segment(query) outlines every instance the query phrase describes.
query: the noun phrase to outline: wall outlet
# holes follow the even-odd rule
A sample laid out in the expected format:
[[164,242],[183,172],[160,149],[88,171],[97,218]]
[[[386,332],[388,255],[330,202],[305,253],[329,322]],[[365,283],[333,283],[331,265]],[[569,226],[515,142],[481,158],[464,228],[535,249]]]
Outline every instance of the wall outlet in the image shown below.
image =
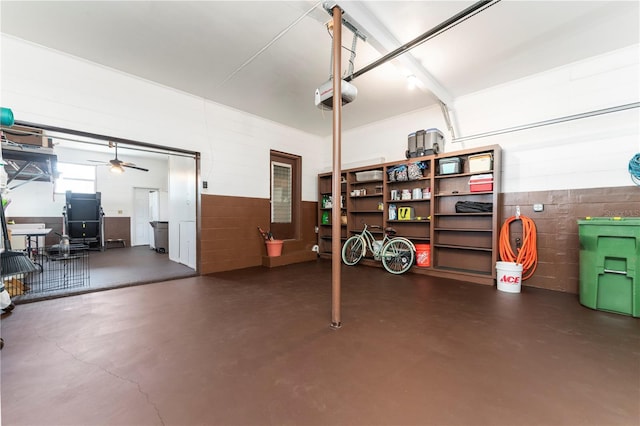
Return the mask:
[[123,210],[119,210],[117,211],[119,215],[122,215],[123,214]]
[[208,187],[208,181],[203,181],[203,189],[207,189]]
[[534,212],[542,212],[544,209],[544,205],[540,203],[536,203],[538,204],[534,204],[533,207]]

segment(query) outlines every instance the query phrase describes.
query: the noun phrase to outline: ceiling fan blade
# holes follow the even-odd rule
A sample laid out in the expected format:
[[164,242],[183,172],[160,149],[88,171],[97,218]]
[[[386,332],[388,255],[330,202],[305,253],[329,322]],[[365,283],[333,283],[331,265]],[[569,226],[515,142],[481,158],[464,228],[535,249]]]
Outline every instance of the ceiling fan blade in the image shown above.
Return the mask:
[[111,166],[112,170],[117,169],[121,171],[123,167],[125,167],[147,172],[150,170],[148,169],[137,166],[133,163],[124,162],[118,158],[118,147],[117,143],[110,142],[109,145],[111,147],[115,147],[115,158],[110,160],[107,162],[95,160],[87,160],[87,161],[96,163],[100,163],[104,165]]
[[122,163],[121,166],[124,167],[135,169],[143,171],[148,172],[149,170],[145,168],[139,167],[129,163]]

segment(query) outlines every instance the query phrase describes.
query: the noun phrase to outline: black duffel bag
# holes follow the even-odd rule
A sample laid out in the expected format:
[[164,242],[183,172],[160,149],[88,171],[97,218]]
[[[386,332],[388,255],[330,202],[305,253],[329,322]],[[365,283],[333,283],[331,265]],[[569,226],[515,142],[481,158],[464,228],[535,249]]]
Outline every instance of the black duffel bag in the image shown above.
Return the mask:
[[469,201],[457,201],[455,207],[456,213],[484,213],[493,211],[493,204],[489,203]]

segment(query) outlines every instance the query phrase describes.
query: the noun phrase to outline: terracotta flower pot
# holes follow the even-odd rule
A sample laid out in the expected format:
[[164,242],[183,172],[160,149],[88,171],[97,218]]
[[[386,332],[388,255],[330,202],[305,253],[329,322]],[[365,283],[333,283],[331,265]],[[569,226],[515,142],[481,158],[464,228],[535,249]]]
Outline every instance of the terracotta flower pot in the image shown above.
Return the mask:
[[281,256],[283,244],[283,240],[267,240],[266,242],[265,240],[267,251],[268,256],[273,257]]

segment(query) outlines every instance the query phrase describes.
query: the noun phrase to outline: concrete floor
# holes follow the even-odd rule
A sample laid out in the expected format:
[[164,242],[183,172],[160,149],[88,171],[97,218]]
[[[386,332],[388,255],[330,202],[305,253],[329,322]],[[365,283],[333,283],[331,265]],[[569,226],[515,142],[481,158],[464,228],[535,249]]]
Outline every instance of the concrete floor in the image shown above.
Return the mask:
[[575,295],[525,288],[521,294],[501,293],[490,287],[409,274],[394,276],[374,267],[359,266],[342,268],[342,329],[329,330],[331,290],[330,261],[319,261],[268,269],[262,267],[23,304],[1,321],[5,346],[1,353],[2,419],[5,425],[514,425],[636,425],[640,423],[640,320],[588,309],[580,305]]
[[[27,302],[102,290],[192,276],[196,274],[195,270],[184,265],[170,260],[168,253],[158,253],[146,246],[111,248],[104,251],[91,250],[84,252],[89,260],[70,260],[70,266],[64,266],[56,265],[62,262],[50,262],[44,257],[38,259],[40,263],[44,265],[43,273],[36,273],[29,278],[34,284],[31,292],[12,298],[15,303]],[[66,285],[61,285],[62,281],[60,272],[61,268],[68,268],[67,273],[70,277]]]

